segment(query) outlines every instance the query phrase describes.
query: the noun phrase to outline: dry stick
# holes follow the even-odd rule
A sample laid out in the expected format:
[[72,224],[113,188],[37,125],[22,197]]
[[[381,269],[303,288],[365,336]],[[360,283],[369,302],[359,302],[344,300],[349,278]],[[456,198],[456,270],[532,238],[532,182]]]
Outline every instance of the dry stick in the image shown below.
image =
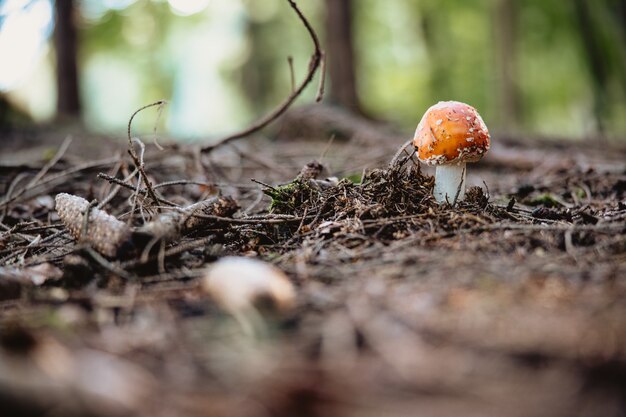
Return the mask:
[[513,224],[498,223],[494,224],[491,224],[479,226],[465,230],[467,232],[493,230],[516,230],[539,231],[589,231],[609,233],[613,233],[616,231],[624,230],[625,226],[622,224],[612,224],[588,225],[566,224]]
[[103,179],[118,186],[126,188],[134,192],[136,188],[135,186],[127,183],[126,181],[127,181],[134,176],[137,172],[137,170],[134,170],[133,173],[124,179],[123,180],[109,175],[101,172],[97,174],[97,178],[102,179]]
[[157,116],[155,121],[154,126],[153,132],[154,136],[153,142],[156,147],[161,151],[165,150],[164,149],[158,142],[157,137],[157,131],[158,123],[162,115],[163,110],[168,101],[162,100],[161,100],[161,104],[159,106],[157,110]]
[[253,178],[249,179],[253,182],[263,186],[270,189],[274,191],[279,191],[275,187],[271,185],[255,179]]
[[[131,208],[129,217],[126,223],[130,226],[132,223],[133,218],[137,204],[137,197],[141,185],[141,181],[138,181],[136,185],[132,195],[129,197],[129,201],[131,205]],[[141,211],[142,216],[143,216],[143,212]],[[141,176],[141,173],[138,174]]]
[[322,59],[322,53],[318,36],[308,21],[293,0],[287,0],[292,9],[297,15],[309,34],[314,46],[314,52],[310,59],[308,71],[305,78],[297,88],[275,109],[247,128],[235,133],[220,139],[215,143],[201,148],[201,152],[206,153],[210,152],[220,146],[232,141],[249,135],[263,128],[275,120],[284,113],[304,90],[312,80],[319,66]]
[[37,249],[60,248],[65,248],[68,246],[65,244],[43,244],[40,243],[36,244],[28,245],[28,247],[24,246],[17,248],[15,248],[0,250],[0,255],[10,254],[12,252],[19,251],[27,248],[30,249]]
[[336,133],[332,133],[334,134],[331,134],[325,146],[325,147],[321,153],[319,159],[320,163],[323,163],[325,158],[333,143],[336,137]]
[[160,243],[158,242],[163,240],[159,237],[152,237],[148,243],[147,243],[142,252],[142,253],[139,258],[139,262],[143,264],[146,263],[149,257],[150,252],[154,246],[155,244]]
[[[55,259],[59,257],[59,255],[53,255],[53,257],[49,259],[43,255],[33,255],[27,263],[26,259],[24,262],[24,266],[28,266],[34,264],[47,262]],[[67,233],[67,230],[61,230],[41,240],[37,245],[42,245],[63,235]],[[12,258],[18,255],[18,253],[14,253],[3,257],[5,258],[0,259],[0,264],[7,262]],[[21,246],[13,249],[14,252],[19,252],[26,247],[23,246]],[[73,249],[69,252],[65,253],[62,257],[73,252],[75,250]],[[44,259],[40,262],[37,260]]]
[[[40,170],[28,183],[25,187],[21,189],[12,197],[11,196],[13,190],[10,188],[5,199],[2,203],[2,205],[8,204],[18,198],[22,195],[28,190],[34,188],[37,184],[47,173],[63,156],[66,152],[70,145],[72,141],[71,136],[67,136],[51,160],[43,166]],[[3,218],[6,213],[6,208],[3,216]]]
[[233,144],[230,144],[230,147],[234,149],[237,154],[242,158],[247,159],[261,166],[262,167],[277,173],[278,174],[284,176],[288,176],[289,174],[286,170],[280,167],[280,165],[275,164],[273,161],[265,160],[261,157],[252,153],[247,153],[243,151]]
[[114,264],[110,262],[92,248],[87,246],[84,249],[91,257],[94,260],[98,263],[103,267],[113,273],[129,281],[135,280],[135,276],[131,274]]
[[[97,174],[97,178],[105,180],[115,184],[119,187],[123,187],[133,192],[133,193],[137,192],[136,186],[130,184],[126,182],[136,175],[138,169],[136,169],[124,179],[120,179],[101,172]],[[182,180],[159,184],[153,187],[155,190],[164,186],[180,184],[192,184],[205,185],[204,183]],[[176,206],[176,204],[163,198],[158,197],[159,203],[169,206]],[[119,188],[113,190],[109,196],[104,200],[108,203],[115,195],[119,189]],[[146,193],[146,188],[140,188],[138,192],[141,193]],[[101,208],[99,204],[98,208]]]
[[165,246],[166,244],[164,240],[161,240],[157,260],[158,270],[159,274],[164,274],[166,273],[165,264]]
[[293,62],[293,58],[292,56],[288,56],[287,58],[289,66],[290,72],[291,89],[291,93],[293,94],[295,90],[295,76]]
[[[117,195],[119,190],[124,186],[116,182],[116,185],[104,199],[98,204],[97,208],[101,209],[105,206]],[[131,179],[139,172],[135,169],[132,173],[127,176],[123,181],[127,181]],[[117,180],[117,178],[113,177],[107,175],[108,178],[113,178]],[[99,173],[97,178],[103,178],[99,175],[103,173]]]
[[119,161],[118,157],[113,158],[108,158],[81,164],[73,168],[60,172],[45,179],[25,189],[23,193],[20,189],[20,195],[9,197],[7,196],[0,204],[0,208],[16,200],[24,193],[32,190],[43,185],[45,185],[69,175],[88,169],[111,164]]
[[59,255],[39,255],[31,257],[28,261],[25,258],[23,266],[26,267],[44,263],[53,262],[63,259],[64,257],[79,250],[83,248],[77,246],[71,248],[66,252],[62,253]]
[[210,215],[206,215],[194,214],[193,217],[216,221],[221,223],[244,224],[278,224],[298,222],[302,221],[302,217],[285,218],[263,219],[255,219],[233,218],[223,217]]
[[466,180],[465,178],[466,170],[466,166],[463,167],[462,176],[462,180],[458,185],[454,200],[452,204],[452,206],[455,206],[456,204],[462,188],[462,185],[463,187]]
[[[197,214],[193,213],[190,217],[193,217],[211,220],[222,223],[249,224],[279,224],[293,222],[298,222],[302,220],[302,217],[283,215],[273,215],[270,217],[265,217],[251,216],[247,218],[236,218],[224,217],[213,215]],[[173,210],[186,213],[183,208],[173,207],[167,207],[161,206],[157,208]]]
[[160,183],[153,186],[153,189],[158,189],[164,187],[178,185],[198,185],[202,186],[211,187],[215,186],[217,184],[199,181],[189,180],[172,180],[174,181],[169,181]]
[[[181,270],[157,275],[142,277],[140,282],[143,284],[149,284],[162,282],[169,281],[179,280],[187,278],[199,278],[205,275],[206,273],[205,269],[203,268],[198,270]],[[167,291],[171,291],[175,289],[194,289],[198,287],[197,282],[192,284],[176,288],[167,288]],[[141,293],[145,295],[145,291]]]
[[83,214],[83,221],[78,241],[83,241],[88,232],[89,224],[89,219],[91,211],[92,208],[98,204],[97,200],[94,200],[89,203]]
[[13,197],[12,196],[14,190],[22,179],[27,177],[29,174],[24,172],[17,175],[16,176],[9,186],[7,193],[4,200],[0,204],[0,208],[5,203],[7,203],[0,218],[0,221],[3,221],[8,211],[8,203],[19,197],[23,193],[19,193],[17,196]]
[[289,220],[296,219],[300,219],[300,217],[292,216],[294,215],[282,214],[264,214],[260,215],[252,215],[244,217],[240,217],[240,219],[251,220],[258,220],[279,219],[284,219]]
[[[16,225],[15,228],[14,232],[19,232],[27,234],[28,233],[32,233],[44,231],[49,229],[62,228],[64,224],[60,223],[54,223],[56,224],[44,225],[30,228],[26,228],[22,229],[20,224]],[[27,225],[23,225],[24,228]]]
[[[159,100],[159,101],[149,104],[140,108],[133,113],[130,118],[128,124],[128,131],[127,129],[129,147],[128,151],[136,167],[140,173],[141,180],[143,180],[144,184],[151,199],[158,205],[158,199],[146,174],[143,163],[138,156],[134,148],[133,141],[131,137],[131,130],[132,122],[135,116],[141,111],[151,107],[157,106],[161,106],[166,102],[163,100]],[[136,140],[141,144],[142,141]]]
[[32,186],[38,182],[64,155],[69,147],[72,141],[71,136],[68,136],[63,142],[54,156],[48,163],[44,165],[37,175],[30,181],[27,187]]
[[321,73],[318,87],[318,91],[315,100],[316,102],[320,102],[322,99],[325,91],[326,69],[326,55],[324,51],[321,51],[321,67],[320,69]]
[[[114,186],[110,183],[106,183],[101,185],[98,191],[98,196],[102,197],[100,202],[97,207],[97,208],[101,209],[116,195],[119,190],[120,186]],[[119,171],[123,169],[124,165],[124,161],[122,160],[122,156],[120,153],[120,159],[119,163],[114,166],[110,171],[109,169],[109,175],[115,177]],[[107,201],[103,204],[102,200]]]
[[182,253],[199,247],[204,246],[212,241],[216,237],[213,235],[199,239],[186,243],[179,244],[169,249],[164,251],[162,255],[158,254],[157,256],[151,256],[144,259],[138,259],[127,261],[120,265],[124,268],[130,268],[145,264],[153,261],[158,259],[159,256],[168,257]]
[[262,191],[263,190],[258,190],[257,193],[258,193],[257,197],[247,208],[243,210],[243,214],[247,215],[252,212],[257,205],[260,204],[263,199],[265,195]]
[[406,150],[407,147],[413,143],[413,139],[411,139],[404,143],[396,153],[391,160],[389,164],[389,168],[393,168],[397,163],[402,154],[406,152],[407,154],[411,156],[413,155],[414,151],[409,154]]

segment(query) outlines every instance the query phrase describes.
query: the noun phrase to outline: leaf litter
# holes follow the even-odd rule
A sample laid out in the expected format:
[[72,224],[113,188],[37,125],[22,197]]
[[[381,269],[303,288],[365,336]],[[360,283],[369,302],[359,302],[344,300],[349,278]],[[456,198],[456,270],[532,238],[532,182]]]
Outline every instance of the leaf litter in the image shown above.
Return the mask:
[[[13,170],[3,181],[0,287],[3,367],[12,354],[9,347],[29,334],[35,344],[80,352],[79,356],[43,360],[24,351],[24,361],[44,372],[51,366],[75,368],[87,357],[99,362],[94,347],[108,354],[104,361],[119,360],[107,377],[131,383],[137,370],[152,381],[138,397],[118,400],[118,390],[104,391],[95,401],[91,389],[79,390],[76,399],[59,394],[76,391],[75,384],[60,383],[56,392],[34,383],[34,371],[10,370],[24,379],[24,385],[0,383],[0,389],[11,398],[3,403],[20,410],[42,411],[51,398],[64,398],[60,407],[70,415],[156,415],[182,411],[188,415],[265,415],[259,406],[275,415],[343,415],[377,413],[400,415],[416,410],[493,416],[517,408],[521,415],[540,415],[540,410],[550,409],[552,415],[605,415],[622,410],[626,352],[625,260],[626,246],[624,173],[574,168],[550,170],[529,186],[533,172],[503,174],[518,177],[512,189],[471,188],[462,203],[438,206],[432,197],[433,178],[404,156],[394,167],[366,169],[360,176],[326,177],[330,169],[309,160],[306,151],[294,152],[283,145],[284,156],[254,151],[254,160],[231,148],[199,157],[182,149],[140,155],[155,196],[149,194],[130,161],[112,160],[103,165],[86,162],[77,170],[60,160],[32,184],[30,171]],[[297,290],[294,310],[262,315],[265,330],[252,336],[203,292],[201,283],[208,267],[226,255],[262,259],[285,271]],[[69,212],[41,203],[64,193],[80,203]],[[348,144],[330,164],[356,164],[354,146]],[[264,160],[285,161],[295,176],[288,182]],[[100,218],[125,231],[121,234],[98,233]],[[147,390],[166,393],[152,405],[140,400]],[[20,401],[23,395],[43,399],[30,405]],[[41,279],[43,270],[56,271],[52,279]],[[265,186],[245,181],[263,177]],[[107,406],[86,408],[86,400]]]

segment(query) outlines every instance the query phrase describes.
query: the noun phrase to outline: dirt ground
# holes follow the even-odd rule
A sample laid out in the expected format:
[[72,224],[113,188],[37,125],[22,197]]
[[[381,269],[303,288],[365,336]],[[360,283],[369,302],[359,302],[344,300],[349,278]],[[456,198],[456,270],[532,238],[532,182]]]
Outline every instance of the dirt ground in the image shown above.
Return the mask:
[[[404,157],[393,169],[387,165],[403,138],[362,138],[326,140],[292,131],[287,139],[247,138],[202,156],[189,145],[169,145],[162,152],[147,138],[145,155],[136,147],[157,200],[139,179],[124,142],[75,134],[73,142],[60,145],[63,135],[49,136],[43,147],[35,137],[24,150],[18,132],[0,159],[0,384],[0,415],[13,416],[586,416],[626,416],[626,147],[597,141],[583,143],[494,136],[491,153],[482,161],[468,167],[469,182],[476,187],[455,207],[437,205],[432,198],[432,171]],[[81,197],[136,229],[172,204],[181,207],[217,195],[233,197],[240,209],[211,217],[155,244],[152,251],[138,245],[116,248],[114,256],[98,256],[94,242],[77,242],[55,210],[54,197],[61,192]],[[284,270],[296,289],[296,307],[286,313],[259,307],[260,323],[251,334],[200,288],[205,268],[226,255],[259,258]],[[320,172],[302,173],[302,168],[315,159],[325,168]],[[78,230],[90,220],[79,214],[73,219]]]

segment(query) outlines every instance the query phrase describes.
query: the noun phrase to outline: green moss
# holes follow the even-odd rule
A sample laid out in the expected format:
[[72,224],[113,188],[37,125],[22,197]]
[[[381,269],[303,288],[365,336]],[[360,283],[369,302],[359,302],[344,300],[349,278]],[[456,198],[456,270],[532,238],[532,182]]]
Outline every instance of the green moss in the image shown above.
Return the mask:
[[297,197],[303,189],[309,189],[309,186],[297,180],[284,185],[264,189],[263,192],[272,199],[269,209],[272,212],[290,212],[294,211],[297,205]]
[[550,193],[545,193],[535,197],[529,201],[529,205],[535,206],[542,205],[548,207],[556,207],[561,205],[557,198],[556,198]]
[[362,181],[362,174],[360,173],[352,173],[354,174],[350,174],[342,178],[349,180],[351,183],[356,184],[360,184]]

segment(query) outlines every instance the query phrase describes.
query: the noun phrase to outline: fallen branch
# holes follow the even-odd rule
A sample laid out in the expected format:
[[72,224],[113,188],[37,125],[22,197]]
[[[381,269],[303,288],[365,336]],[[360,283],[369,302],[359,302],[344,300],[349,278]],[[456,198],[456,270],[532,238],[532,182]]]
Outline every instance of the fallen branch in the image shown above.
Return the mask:
[[[300,84],[277,108],[254,123],[250,126],[240,131],[220,139],[215,143],[201,148],[201,152],[208,153],[212,151],[218,147],[237,139],[247,136],[262,129],[282,115],[291,105],[295,100],[304,90],[312,80],[322,60],[323,53],[321,49],[319,40],[316,33],[306,18],[293,0],[287,0],[291,7],[294,11],[307,30],[310,36],[314,46],[314,51],[309,63],[308,71],[304,79]],[[323,82],[321,81],[316,101],[321,101],[324,88]]]

